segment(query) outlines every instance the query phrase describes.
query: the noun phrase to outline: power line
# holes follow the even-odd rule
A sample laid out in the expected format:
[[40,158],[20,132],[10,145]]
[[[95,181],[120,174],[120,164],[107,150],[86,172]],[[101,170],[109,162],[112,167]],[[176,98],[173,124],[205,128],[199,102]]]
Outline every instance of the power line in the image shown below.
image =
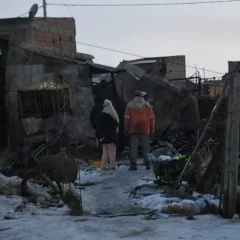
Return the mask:
[[[28,12],[22,14],[18,16],[18,18],[23,16],[29,14],[29,10]],[[39,6],[38,9],[43,8],[43,6]]]
[[23,16],[29,14],[29,12],[25,12],[27,13],[24,13],[18,16],[18,18]]
[[[172,3],[159,3],[150,4],[152,3],[146,4],[97,4],[58,4],[50,3],[45,5],[60,6],[64,6],[68,9],[70,14],[72,15],[71,11],[70,11],[69,7],[77,6],[88,7],[86,6],[94,7],[98,7],[96,6],[103,7],[115,7],[120,6],[118,7],[131,6],[158,6],[177,5],[184,5],[195,4],[214,3],[234,2],[240,2],[240,0],[228,0],[230,1],[223,0],[220,0],[216,1],[210,1],[206,2],[202,1],[198,2],[192,2]],[[109,48],[98,46],[86,43],[81,42],[77,42],[75,43],[79,44],[100,49],[119,53],[128,55],[136,57],[145,58],[145,56],[143,56],[127,52]],[[182,65],[184,65],[189,68],[196,69],[196,66],[191,66],[179,63],[170,62],[172,63]],[[222,73],[207,69],[205,69],[205,71],[218,74],[221,75],[223,75],[223,73]],[[29,13],[30,12],[27,12],[17,17],[21,17]],[[44,7],[40,5],[39,9]]]
[[77,42],[75,43],[83,45],[96,48],[106,50],[108,51],[120,53],[136,57],[139,57],[144,58],[144,56],[139,55],[127,52],[114,49],[104,47],[90,44],[81,42]]
[[188,2],[181,2],[163,3],[155,3],[137,4],[63,4],[53,3],[49,3],[46,5],[55,6],[62,6],[81,7],[137,7],[156,6],[172,6],[187,5],[191,5],[206,4],[225,3],[240,2],[240,0],[208,0],[210,1],[206,1]]
[[74,18],[74,17],[69,6],[66,6],[66,7],[72,18]]
[[[77,42],[79,41],[75,42],[78,44],[87,46],[96,48],[109,51],[114,52],[115,52],[128,55],[131,56],[143,58],[145,58],[145,56],[138,55],[136,54],[123,51],[110,48],[108,48],[100,46],[90,44],[82,42]],[[196,67],[194,66],[187,65],[175,62],[170,61],[172,62],[171,63],[182,65],[183,65],[189,68],[196,69]],[[222,73],[215,71],[207,69],[205,69],[205,71],[221,75],[224,75],[224,73]]]

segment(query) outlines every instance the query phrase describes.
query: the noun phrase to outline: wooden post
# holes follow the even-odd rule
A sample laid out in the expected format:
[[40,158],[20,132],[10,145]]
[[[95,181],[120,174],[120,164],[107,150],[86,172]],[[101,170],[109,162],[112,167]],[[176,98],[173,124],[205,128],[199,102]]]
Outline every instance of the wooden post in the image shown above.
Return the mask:
[[[226,173],[225,172],[225,160],[226,160],[225,156],[226,150],[225,151],[226,146],[226,142],[228,138],[226,137],[227,129],[227,123],[225,123],[224,134],[223,139],[223,147],[222,154],[223,154],[221,166],[221,189],[220,194],[219,209],[219,213],[222,213],[224,216],[225,218],[227,215],[227,209],[228,208],[224,207],[224,203],[226,203],[226,206],[228,206],[228,202],[227,204],[226,202],[228,198],[229,197],[227,197],[224,201],[223,196],[228,196],[228,191],[229,190],[225,189],[225,195],[224,192],[224,187],[227,186],[224,182],[225,178],[225,175],[228,176],[228,169]],[[228,113],[228,100],[227,96],[224,100],[224,119],[227,119]],[[228,93],[227,91],[226,95]],[[228,89],[229,91],[229,88]],[[228,180],[228,177],[227,178]],[[223,206],[223,209],[222,207]]]
[[224,173],[224,192],[223,190],[224,198],[224,204],[223,208],[224,216],[231,219],[236,212],[238,177],[238,164],[239,142],[239,122],[240,112],[239,114],[240,108],[240,74],[235,74],[233,80],[230,84],[228,99],[228,110],[226,128],[225,150]]
[[224,163],[223,172],[224,176],[223,181],[224,181],[223,190],[223,214],[224,218],[227,218],[228,216],[228,208],[229,190],[229,157],[230,141],[231,133],[230,135],[231,129],[231,116],[230,109],[232,100],[232,85],[230,84],[231,86],[229,86],[228,91],[228,99],[226,119],[225,134],[225,140],[224,159]]
[[238,164],[239,142],[239,122],[240,112],[239,114],[240,108],[240,74],[236,74],[234,78],[233,85],[232,106],[231,104],[232,110],[231,108],[232,113],[231,134],[231,143],[229,155],[229,199],[228,214],[231,219],[233,216],[236,212],[237,195],[238,179]]

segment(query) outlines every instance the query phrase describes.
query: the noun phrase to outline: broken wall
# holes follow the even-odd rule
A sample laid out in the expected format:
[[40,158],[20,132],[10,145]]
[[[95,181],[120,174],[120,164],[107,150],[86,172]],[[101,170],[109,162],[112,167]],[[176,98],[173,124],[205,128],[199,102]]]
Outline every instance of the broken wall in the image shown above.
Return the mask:
[[[54,74],[50,73],[45,73],[44,69],[44,65],[8,65],[7,69],[6,78],[7,79],[6,86],[6,104],[8,109],[9,129],[9,141],[9,146],[12,150],[16,150],[18,147],[21,139],[24,134],[26,138],[27,137],[34,134],[41,134],[45,135],[45,131],[54,127],[54,128],[59,129],[61,124],[61,119],[57,116],[46,116],[41,112],[36,113],[32,110],[32,106],[36,104],[37,101],[39,103],[40,99],[36,99],[33,97],[38,97],[34,94],[39,91],[53,91],[57,90],[68,89],[68,85],[65,83],[59,83],[59,81]],[[27,100],[22,99],[27,97]],[[40,105],[35,106],[37,107]]]
[[167,77],[169,80],[173,79],[182,78],[186,78],[186,67],[185,56],[178,56],[159,57],[153,58],[147,58],[134,60],[129,62],[150,73],[157,77],[162,78],[162,76],[159,72],[160,68],[160,66],[157,62],[164,60],[166,64]]
[[[178,99],[178,90],[174,87],[149,74],[149,75],[145,74],[145,71],[139,71],[139,68],[133,65],[129,65],[125,62],[120,63],[120,67],[124,67],[129,72],[117,74],[116,79],[116,84],[118,95],[122,97],[123,100],[127,103],[133,99],[134,95],[134,91],[137,89],[147,92],[149,99],[154,100],[150,103],[152,104],[156,119],[156,130],[164,131],[171,123],[172,125],[171,129],[174,130],[179,126],[179,121],[175,121],[176,119],[171,118],[171,113],[174,103],[176,103]],[[137,74],[137,77],[132,77]]]
[[[87,86],[83,86],[79,83],[84,80],[79,77],[78,64],[68,64],[63,61],[58,61],[56,65],[65,67],[60,71],[62,78],[55,71],[55,60],[26,51],[20,50],[16,47],[12,46],[9,52],[8,65],[6,75],[6,102],[8,109],[8,124],[9,128],[8,141],[8,145],[12,151],[16,151],[23,135],[27,138],[33,135],[42,135],[44,140],[46,130],[54,128],[58,130],[64,125],[68,125],[68,131],[70,139],[76,139],[85,144],[95,144],[89,138],[94,138],[94,133],[90,125],[89,115],[93,104],[93,100],[91,92],[91,87]],[[62,107],[56,106],[53,112],[49,112],[47,100],[49,96],[49,104],[53,100],[51,110],[57,104],[55,98],[60,99],[59,94],[65,96],[64,90],[68,91],[70,107]],[[19,54],[17,58],[13,58],[16,54],[15,50]],[[32,101],[37,101],[37,103],[32,103]],[[40,111],[44,108],[44,112]],[[34,112],[32,109],[34,105]]]

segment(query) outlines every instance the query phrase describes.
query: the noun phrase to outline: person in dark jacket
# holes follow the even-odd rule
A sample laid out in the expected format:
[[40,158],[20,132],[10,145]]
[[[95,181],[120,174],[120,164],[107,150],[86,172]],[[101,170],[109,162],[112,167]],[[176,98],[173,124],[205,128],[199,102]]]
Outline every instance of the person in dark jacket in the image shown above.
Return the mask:
[[105,169],[108,164],[108,160],[110,163],[110,168],[115,169],[116,165],[115,163],[116,157],[116,148],[118,129],[119,123],[119,119],[118,115],[113,106],[111,101],[106,99],[103,104],[103,109],[99,116],[96,126],[97,128],[97,137],[102,147],[103,152],[101,162],[101,168]]
[[94,104],[93,108],[91,109],[90,116],[90,120],[92,128],[96,130],[97,120],[102,110],[103,101],[99,100],[98,102]]
[[102,147],[96,135],[97,127],[97,122],[100,114],[103,108],[102,108],[104,100],[98,99],[97,100],[96,98],[95,103],[90,113],[90,122],[92,127],[95,131],[96,143],[98,151],[98,153],[101,157],[102,153]]
[[197,133],[200,127],[200,116],[198,102],[197,98],[189,91],[185,88],[182,87],[180,90],[180,94],[181,100],[175,107],[180,114],[181,116],[181,121],[184,126],[184,129],[185,133],[189,139],[189,140],[193,140],[197,137]]

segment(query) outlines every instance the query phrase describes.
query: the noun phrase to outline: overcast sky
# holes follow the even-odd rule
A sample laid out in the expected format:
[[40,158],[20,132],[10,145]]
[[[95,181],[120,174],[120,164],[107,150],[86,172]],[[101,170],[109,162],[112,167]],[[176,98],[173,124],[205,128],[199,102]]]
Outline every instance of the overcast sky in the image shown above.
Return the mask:
[[[48,6],[47,13],[49,17],[74,17],[76,22],[76,27],[77,33],[76,40],[90,44],[116,49],[146,57],[159,56],[185,55],[187,64],[201,68],[203,67],[223,73],[227,72],[228,61],[233,61],[240,60],[240,32],[239,28],[240,18],[240,2],[230,3],[175,6],[133,7],[110,7],[106,8],[92,7],[66,7]],[[40,7],[43,0],[0,0],[0,14],[1,18],[7,18],[16,17],[28,11],[33,3],[38,3]],[[120,61],[124,60],[136,59],[134,57],[118,53],[114,53],[82,45],[78,45],[78,51],[92,54],[95,58],[95,62],[112,66],[117,66]],[[96,4],[113,3],[143,3],[194,2],[198,0],[47,0],[48,3],[80,3]],[[187,74],[191,76],[194,72],[194,69],[187,68]],[[206,71],[206,76],[221,76]],[[43,10],[39,8],[38,17],[43,16]]]

